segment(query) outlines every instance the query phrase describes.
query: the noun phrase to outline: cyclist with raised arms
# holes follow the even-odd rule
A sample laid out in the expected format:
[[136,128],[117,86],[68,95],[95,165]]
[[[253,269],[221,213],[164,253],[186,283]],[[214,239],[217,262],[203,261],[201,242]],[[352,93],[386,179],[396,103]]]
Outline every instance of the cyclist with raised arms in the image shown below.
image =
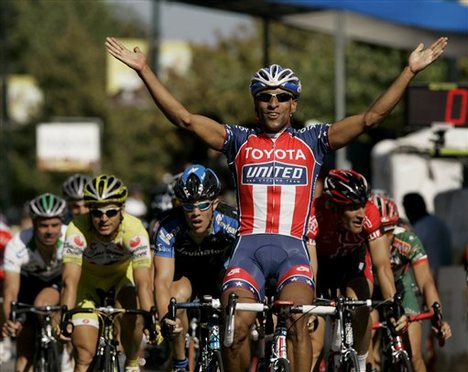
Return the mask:
[[[332,299],[339,295],[362,300],[371,298],[373,290],[373,266],[380,282],[384,298],[393,299],[395,289],[386,242],[381,230],[380,214],[376,206],[368,200],[369,190],[366,179],[360,174],[352,170],[332,169],[324,180],[324,193],[313,201],[309,235],[309,248],[316,252],[318,265],[317,278],[317,295]],[[365,372],[367,355],[371,334],[369,309],[364,307],[355,310],[353,318],[353,328],[356,349],[361,372]],[[318,361],[323,345],[325,329],[325,320],[319,317],[319,324],[312,336],[313,340],[314,362]],[[405,319],[400,319],[398,331],[405,326]],[[333,349],[340,345],[332,344]]]
[[67,202],[68,214],[68,219],[70,220],[76,216],[87,213],[88,209],[84,201],[84,188],[87,182],[91,181],[91,177],[84,174],[77,174],[72,175],[66,179],[62,186],[62,192],[63,196]]
[[186,302],[207,295],[220,299],[221,293],[221,284],[225,267],[225,262],[229,256],[235,240],[238,227],[237,213],[232,207],[220,202],[217,197],[221,189],[221,184],[216,174],[210,169],[198,164],[187,167],[174,185],[175,196],[181,205],[163,214],[161,220],[155,224],[152,240],[155,251],[154,263],[155,269],[155,290],[157,301],[157,307],[162,329],[166,335],[171,333],[175,336],[172,341],[173,353],[173,371],[188,371],[188,361],[185,354],[185,335],[188,330],[188,321],[186,312],[178,311],[176,322],[167,319],[166,315],[170,298],[175,297],[178,302]]
[[[115,293],[115,307],[150,310],[153,304],[151,273],[151,254],[148,234],[140,220],[124,212],[124,204],[128,194],[127,188],[121,180],[112,175],[103,174],[96,177],[86,184],[84,192],[85,205],[89,208],[89,213],[77,216],[68,226],[64,247],[63,262],[63,287],[61,295],[61,304],[71,309],[75,307],[90,308],[104,306],[103,294]],[[72,320],[75,327],[71,338],[74,349],[75,363],[75,372],[87,371],[95,354],[99,331],[99,325],[96,315],[83,313],[75,315]],[[121,320],[120,337],[126,356],[125,371],[139,371],[138,358],[143,329],[142,318],[133,316],[124,316]]]
[[[415,233],[397,225],[400,217],[396,203],[389,197],[379,193],[372,193],[371,200],[379,209],[385,237],[390,254],[391,265],[394,276],[396,288],[403,291],[403,300],[402,305],[406,314],[415,315],[422,313],[414,289],[416,285],[423,295],[426,306],[429,310],[434,302],[441,304],[440,298],[429,266],[428,257],[420,240]],[[409,343],[404,346],[410,353],[415,372],[425,372],[426,370],[421,351],[422,326],[420,322],[410,322],[408,328]],[[446,340],[451,337],[451,329],[448,323],[444,321],[441,330],[441,336]],[[408,340],[405,336],[404,340],[406,344]]]
[[[250,86],[258,125],[253,128],[231,125],[223,125],[208,117],[191,113],[165,88],[151,70],[146,58],[137,46],[132,52],[114,38],[106,38],[106,46],[109,53],[136,71],[144,82],[158,107],[173,124],[194,133],[210,147],[224,153],[227,157],[237,188],[240,221],[239,238],[225,278],[223,301],[226,305],[229,293],[234,292],[239,295],[241,301],[262,301],[266,278],[274,275],[278,280],[277,294],[280,299],[292,301],[297,304],[307,304],[312,302],[314,297],[314,285],[304,240],[316,178],[324,158],[330,151],[341,148],[368,129],[376,126],[387,117],[399,101],[414,76],[433,62],[442,54],[448,40],[443,36],[426,49],[422,43],[410,54],[408,64],[387,91],[366,112],[345,118],[331,125],[319,124],[298,130],[291,128],[291,118],[297,109],[302,87],[299,79],[292,70],[275,64],[261,69],[253,76]],[[236,317],[234,344],[225,352],[226,370],[231,371],[241,371],[246,369],[250,362],[248,331],[256,315],[243,312]],[[291,323],[289,338],[291,342],[289,359],[293,370],[304,371],[310,369],[311,355],[306,321],[303,317]]]
[[4,268],[5,274],[3,311],[7,319],[2,328],[3,337],[16,336],[16,354],[15,371],[28,371],[32,368],[34,349],[34,336],[35,328],[34,317],[28,315],[24,323],[9,321],[12,301],[38,306],[57,305],[59,301],[60,291],[63,242],[66,228],[62,221],[66,208],[66,202],[60,197],[50,193],[44,193],[31,200],[28,206],[33,226],[17,233],[6,246],[4,258]]

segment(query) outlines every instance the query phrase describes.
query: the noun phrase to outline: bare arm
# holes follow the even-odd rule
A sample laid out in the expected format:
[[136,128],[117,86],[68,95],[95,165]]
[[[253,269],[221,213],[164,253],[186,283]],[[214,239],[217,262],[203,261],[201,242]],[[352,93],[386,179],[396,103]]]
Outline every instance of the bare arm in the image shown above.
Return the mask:
[[393,273],[391,267],[386,240],[384,236],[382,236],[370,242],[369,245],[372,261],[372,263],[376,269],[376,271],[379,282],[383,297],[386,299],[394,297],[396,291],[395,286]]
[[226,133],[223,125],[205,116],[193,114],[188,111],[161,83],[149,66],[145,57],[138,47],[135,47],[133,52],[129,50],[121,43],[116,39],[112,37],[107,37],[105,44],[108,52],[117,59],[136,71],[145,84],[155,103],[167,118],[175,125],[181,128],[186,129],[194,133],[209,146],[216,150],[220,150],[224,142]]
[[150,310],[154,303],[153,298],[152,290],[151,273],[151,268],[142,267],[140,268],[133,268],[133,275],[137,291],[138,298],[140,307],[144,310]]
[[11,301],[17,301],[17,299],[20,287],[20,274],[15,272],[10,272],[6,271],[5,274],[4,284],[3,303],[3,309],[5,317],[5,323],[2,328],[2,333],[3,337],[7,337],[11,334],[16,334],[17,329],[18,331],[19,324],[15,324],[9,320],[10,316],[11,308]]
[[423,294],[427,307],[430,308],[434,302],[438,302],[440,305],[440,298],[436,288],[430,268],[428,261],[425,261],[412,266],[415,277],[416,282],[419,288]]
[[[426,261],[412,266],[416,282],[424,297],[426,305],[430,309],[434,302],[438,302],[442,306],[438,292],[434,282],[433,278],[428,261]],[[443,321],[441,329],[442,336],[445,340],[449,339],[452,335],[451,327],[447,322]]]
[[67,305],[68,309],[73,309],[76,305],[77,291],[79,280],[80,280],[82,267],[80,265],[73,263],[64,263],[62,270],[62,277],[63,285],[61,293],[61,305]]
[[158,315],[160,319],[166,315],[171,296],[171,286],[173,281],[174,271],[174,259],[172,258],[154,256],[154,261],[155,272],[154,283],[155,293]]
[[441,56],[447,44],[447,37],[441,37],[428,48],[425,49],[422,43],[411,53],[408,60],[408,64],[392,84],[372,105],[366,112],[345,118],[335,123],[330,127],[329,134],[329,139],[331,147],[336,150],[346,145],[367,130],[377,126],[380,123],[388,116],[401,99],[406,89],[416,74],[426,68]]

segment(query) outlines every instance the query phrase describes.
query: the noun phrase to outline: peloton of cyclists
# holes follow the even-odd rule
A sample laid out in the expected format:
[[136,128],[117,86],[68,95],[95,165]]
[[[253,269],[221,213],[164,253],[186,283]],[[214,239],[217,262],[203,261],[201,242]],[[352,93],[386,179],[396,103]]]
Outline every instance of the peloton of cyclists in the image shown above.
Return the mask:
[[[320,124],[297,130],[291,128],[291,118],[297,108],[301,90],[300,80],[292,70],[275,64],[258,70],[252,79],[250,85],[258,126],[253,128],[221,124],[207,117],[189,112],[162,84],[150,68],[145,56],[137,46],[132,52],[116,39],[109,37],[105,42],[109,53],[136,71],[144,82],[157,106],[174,125],[194,133],[210,147],[225,154],[236,182],[240,220],[239,239],[224,280],[222,300],[225,305],[231,292],[237,293],[241,301],[262,301],[265,284],[268,277],[273,276],[278,279],[277,296],[283,300],[290,300],[297,304],[310,304],[314,298],[314,286],[307,249],[304,241],[316,177],[327,153],[342,147],[367,130],[376,126],[385,119],[397,104],[414,76],[433,62],[442,54],[448,38],[440,38],[427,49],[420,45],[410,54],[408,64],[390,87],[366,112],[345,118],[331,125]],[[255,320],[255,315],[243,312],[236,318],[234,343],[224,351],[226,370],[235,372],[247,369],[251,360],[248,336],[250,327]],[[311,350],[306,318],[298,317],[290,322],[290,361],[292,370],[309,371],[311,364]]]
[[[317,273],[317,295],[332,299],[340,295],[356,299],[369,299],[373,291],[373,266],[380,282],[383,295],[385,299],[393,298],[395,291],[394,283],[385,239],[381,232],[380,214],[377,208],[368,200],[369,190],[366,179],[360,174],[352,170],[329,170],[324,182],[324,193],[313,202],[309,234],[309,247],[312,256],[317,255],[318,268]],[[369,308],[363,307],[355,310],[353,318],[354,343],[361,371],[365,371],[367,354],[371,334]],[[317,365],[324,341],[325,319],[318,317],[318,326],[313,335],[314,365]],[[403,316],[399,321],[398,331],[406,325],[406,320]],[[339,347],[333,343],[332,348]]]

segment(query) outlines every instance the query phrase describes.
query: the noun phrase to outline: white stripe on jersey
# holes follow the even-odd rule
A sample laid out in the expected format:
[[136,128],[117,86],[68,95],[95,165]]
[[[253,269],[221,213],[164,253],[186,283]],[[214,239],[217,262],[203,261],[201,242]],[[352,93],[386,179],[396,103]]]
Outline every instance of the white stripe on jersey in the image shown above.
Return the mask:
[[278,234],[291,235],[292,224],[293,220],[293,213],[295,208],[296,202],[296,195],[297,187],[293,185],[291,186],[287,186],[283,185],[281,192],[281,206],[279,220],[279,229]]
[[253,234],[266,232],[267,213],[267,207],[266,209],[268,198],[268,185],[253,185],[252,191],[253,203],[254,210],[253,213],[254,218],[253,225]]

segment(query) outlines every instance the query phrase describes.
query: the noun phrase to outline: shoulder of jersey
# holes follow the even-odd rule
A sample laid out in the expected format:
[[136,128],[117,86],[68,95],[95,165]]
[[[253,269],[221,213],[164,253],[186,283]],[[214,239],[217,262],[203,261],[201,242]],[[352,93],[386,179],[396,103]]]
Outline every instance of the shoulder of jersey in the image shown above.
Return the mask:
[[225,203],[222,202],[218,204],[217,211],[229,217],[233,218],[238,219],[238,213],[237,209]]

